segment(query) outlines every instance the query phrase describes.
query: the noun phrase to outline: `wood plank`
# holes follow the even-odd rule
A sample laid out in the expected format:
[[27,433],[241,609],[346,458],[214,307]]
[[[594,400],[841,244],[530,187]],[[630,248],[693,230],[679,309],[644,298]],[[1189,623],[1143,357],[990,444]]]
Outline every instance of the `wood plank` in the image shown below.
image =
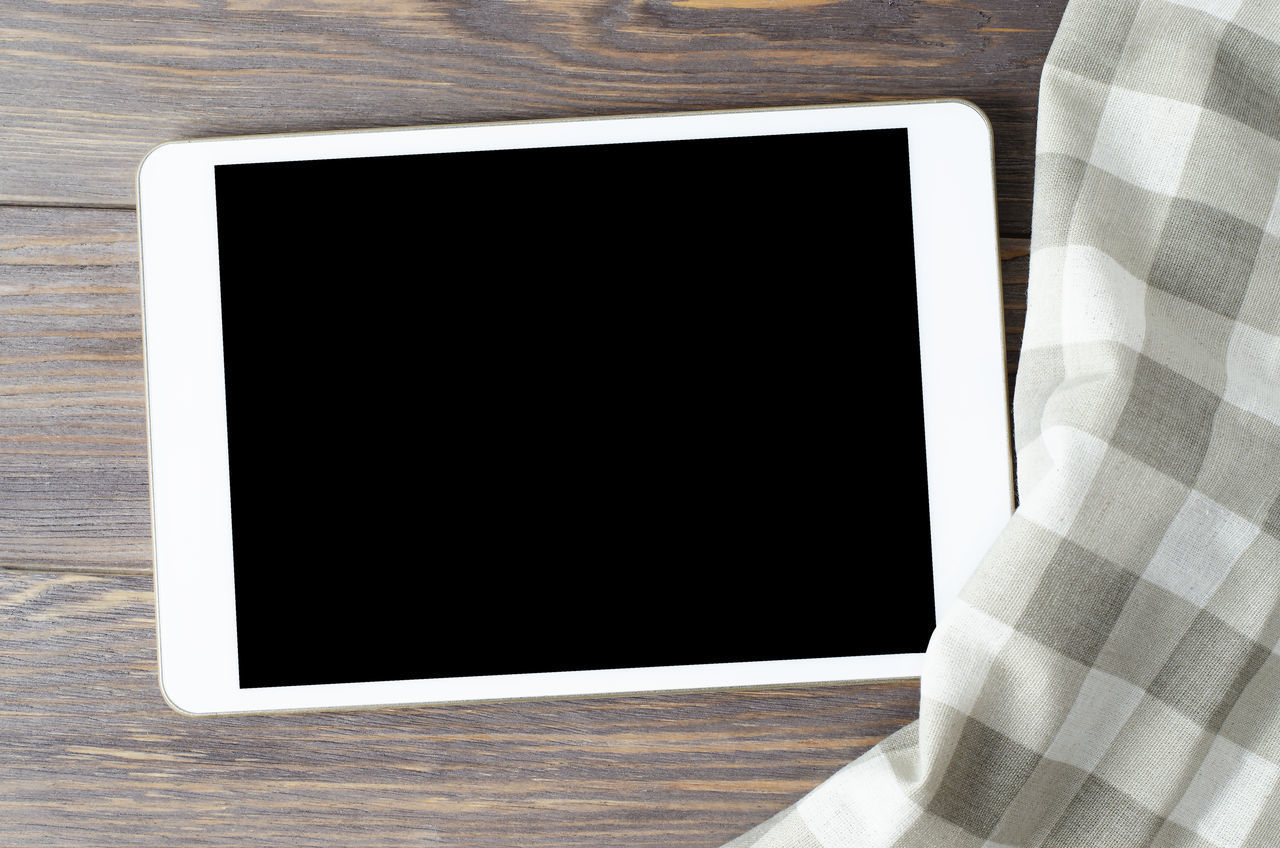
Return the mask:
[[0,845],[153,845],[465,846],[715,846],[747,829],[795,799],[918,713],[918,685],[913,682],[888,683],[193,719],[176,714],[163,703],[156,683],[152,583],[147,576],[62,574],[0,570]]
[[[151,560],[139,288],[135,215],[133,210],[0,207],[0,567],[135,573],[150,572]],[[1025,304],[1028,241],[1018,239],[1002,240],[1010,376],[1016,364]]]
[[1010,405],[1012,409],[1012,396],[1026,318],[1028,281],[1030,266],[1030,239],[1003,238],[1000,242],[1000,251],[1006,344],[1007,369],[1009,385]]
[[164,141],[220,135],[935,97],[967,97],[986,110],[995,125],[1002,234],[1028,236],[1038,75],[1066,1],[994,0],[980,8],[947,0],[814,2],[810,0],[545,0],[424,3],[407,0],[244,0],[215,4],[185,0],[145,0],[116,4],[6,0],[0,19],[0,202],[132,206],[134,169],[150,146]]
[[146,572],[151,558],[136,217],[131,210],[0,207],[0,565]]

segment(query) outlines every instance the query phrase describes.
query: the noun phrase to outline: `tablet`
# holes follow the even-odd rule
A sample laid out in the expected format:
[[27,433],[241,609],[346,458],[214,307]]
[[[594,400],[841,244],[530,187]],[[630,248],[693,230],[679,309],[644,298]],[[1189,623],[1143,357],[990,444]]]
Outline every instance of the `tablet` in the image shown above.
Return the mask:
[[175,142],[152,149],[138,171],[149,450],[161,687],[174,709],[196,714],[609,694],[917,676],[932,629],[1010,515],[1012,488],[990,125],[971,103],[935,101],[456,126]]

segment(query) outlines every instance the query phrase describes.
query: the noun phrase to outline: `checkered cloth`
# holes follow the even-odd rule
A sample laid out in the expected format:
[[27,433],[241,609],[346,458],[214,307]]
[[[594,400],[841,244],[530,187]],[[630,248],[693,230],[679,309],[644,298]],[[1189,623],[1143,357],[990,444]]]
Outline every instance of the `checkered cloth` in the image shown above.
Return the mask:
[[1280,3],[1270,0],[1071,0],[1045,67],[1041,91],[1028,317],[1014,401],[1020,507],[949,616],[941,622],[928,650],[919,717],[778,816],[730,844],[735,848],[920,846],[926,848],[1149,846],[1196,848],[1280,845],[1280,235]]

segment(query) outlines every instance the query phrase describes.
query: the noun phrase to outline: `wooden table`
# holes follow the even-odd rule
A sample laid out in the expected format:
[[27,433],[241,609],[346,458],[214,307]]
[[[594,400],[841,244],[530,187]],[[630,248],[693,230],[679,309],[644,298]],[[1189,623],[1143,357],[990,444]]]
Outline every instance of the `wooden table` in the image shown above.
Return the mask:
[[917,713],[918,686],[912,682],[208,719],[182,718],[163,704],[156,683],[134,189],[134,170],[148,147],[166,140],[232,134],[955,96],[976,101],[994,121],[1011,374],[1024,310],[1037,83],[1064,1],[994,0],[983,8],[953,0],[522,0],[256,0],[147,0],[96,3],[8,0],[0,8],[0,845],[717,846],[787,805]]

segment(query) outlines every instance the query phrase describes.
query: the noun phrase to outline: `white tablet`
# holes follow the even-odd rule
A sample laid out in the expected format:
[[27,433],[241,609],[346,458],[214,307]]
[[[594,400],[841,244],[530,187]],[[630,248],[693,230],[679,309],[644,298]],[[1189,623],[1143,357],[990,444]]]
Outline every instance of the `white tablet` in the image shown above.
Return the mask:
[[138,173],[154,548],[162,690],[175,709],[196,714],[674,690],[917,676],[933,627],[1011,513],[1012,491],[990,125],[970,103],[935,101],[204,140],[164,144],[149,153]]

